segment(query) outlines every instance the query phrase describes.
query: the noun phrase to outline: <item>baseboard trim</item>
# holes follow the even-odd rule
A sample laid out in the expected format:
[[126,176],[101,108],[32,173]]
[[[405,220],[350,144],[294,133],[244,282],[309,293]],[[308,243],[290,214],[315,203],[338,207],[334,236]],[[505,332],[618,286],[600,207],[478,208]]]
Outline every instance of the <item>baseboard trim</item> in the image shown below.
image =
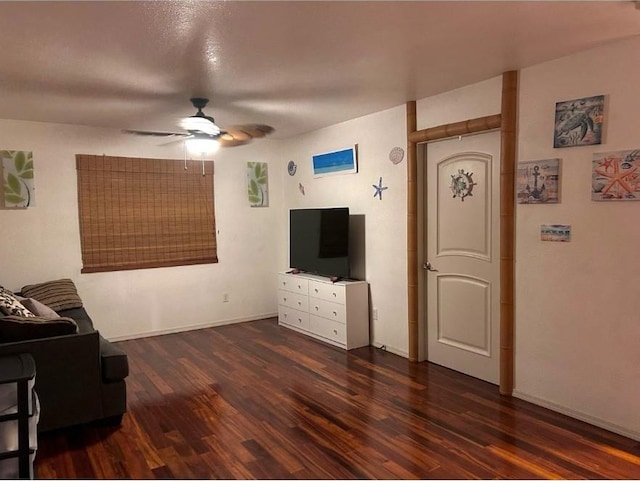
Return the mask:
[[220,326],[253,321],[269,318],[277,317],[277,312],[245,317],[221,320],[205,323],[183,326],[172,328],[148,331],[121,336],[108,337],[109,341],[115,342],[165,335]]
[[[108,337],[109,342],[117,342],[177,333],[208,328],[253,321],[274,317],[278,318],[278,312],[239,318],[221,320],[210,322],[157,330],[141,332],[127,335]],[[408,358],[408,352],[404,350],[400,349],[374,341],[370,342],[372,346],[402,357]]]
[[630,438],[640,442],[640,432],[632,431],[613,423],[607,421],[566,407],[544,399],[521,392],[516,389],[513,392],[513,396],[517,398],[549,409],[607,430]]
[[376,341],[372,341],[371,346],[402,357],[407,358],[409,357],[407,351],[396,348],[392,346],[386,345],[382,343]]

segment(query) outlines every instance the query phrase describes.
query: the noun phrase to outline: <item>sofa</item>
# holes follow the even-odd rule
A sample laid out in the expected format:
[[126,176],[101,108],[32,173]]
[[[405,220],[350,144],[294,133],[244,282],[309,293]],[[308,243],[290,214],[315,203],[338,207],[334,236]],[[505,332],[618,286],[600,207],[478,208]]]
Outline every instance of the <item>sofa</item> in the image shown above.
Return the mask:
[[[122,350],[102,337],[94,326],[71,279],[61,279],[23,287],[21,292],[13,293],[0,286],[0,356],[22,353],[32,354],[36,364],[35,390],[40,401],[41,409],[38,431],[42,432],[97,421],[109,424],[119,424],[126,409],[126,388],[125,379],[129,372],[127,356]],[[35,303],[37,308],[25,309]]]

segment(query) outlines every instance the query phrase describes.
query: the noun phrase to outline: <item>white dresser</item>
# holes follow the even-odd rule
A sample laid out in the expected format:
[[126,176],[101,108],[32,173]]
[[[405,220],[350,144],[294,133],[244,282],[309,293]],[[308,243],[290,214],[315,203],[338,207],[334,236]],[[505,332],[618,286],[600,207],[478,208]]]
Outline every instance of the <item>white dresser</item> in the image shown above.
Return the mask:
[[333,283],[328,278],[306,274],[295,274],[279,273],[278,278],[278,321],[280,325],[290,328],[344,349],[351,349],[369,345],[369,324],[368,283],[364,281],[341,281]]

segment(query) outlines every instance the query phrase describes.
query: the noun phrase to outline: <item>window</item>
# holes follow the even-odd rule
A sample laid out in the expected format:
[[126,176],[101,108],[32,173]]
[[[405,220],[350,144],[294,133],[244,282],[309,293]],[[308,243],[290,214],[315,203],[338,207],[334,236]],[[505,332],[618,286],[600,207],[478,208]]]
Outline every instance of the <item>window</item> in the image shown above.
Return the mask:
[[214,209],[213,162],[206,162],[100,156],[77,154],[76,159],[77,164],[79,216],[83,266],[82,273],[210,263],[217,263],[217,256]]

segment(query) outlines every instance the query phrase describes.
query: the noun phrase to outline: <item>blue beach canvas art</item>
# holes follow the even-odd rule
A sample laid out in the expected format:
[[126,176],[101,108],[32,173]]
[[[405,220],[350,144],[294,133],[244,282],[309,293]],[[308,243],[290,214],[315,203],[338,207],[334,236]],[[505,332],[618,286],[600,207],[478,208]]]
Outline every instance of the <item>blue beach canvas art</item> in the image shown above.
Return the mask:
[[316,155],[312,157],[314,177],[334,174],[355,173],[357,172],[357,163],[355,150],[354,148],[350,148]]

